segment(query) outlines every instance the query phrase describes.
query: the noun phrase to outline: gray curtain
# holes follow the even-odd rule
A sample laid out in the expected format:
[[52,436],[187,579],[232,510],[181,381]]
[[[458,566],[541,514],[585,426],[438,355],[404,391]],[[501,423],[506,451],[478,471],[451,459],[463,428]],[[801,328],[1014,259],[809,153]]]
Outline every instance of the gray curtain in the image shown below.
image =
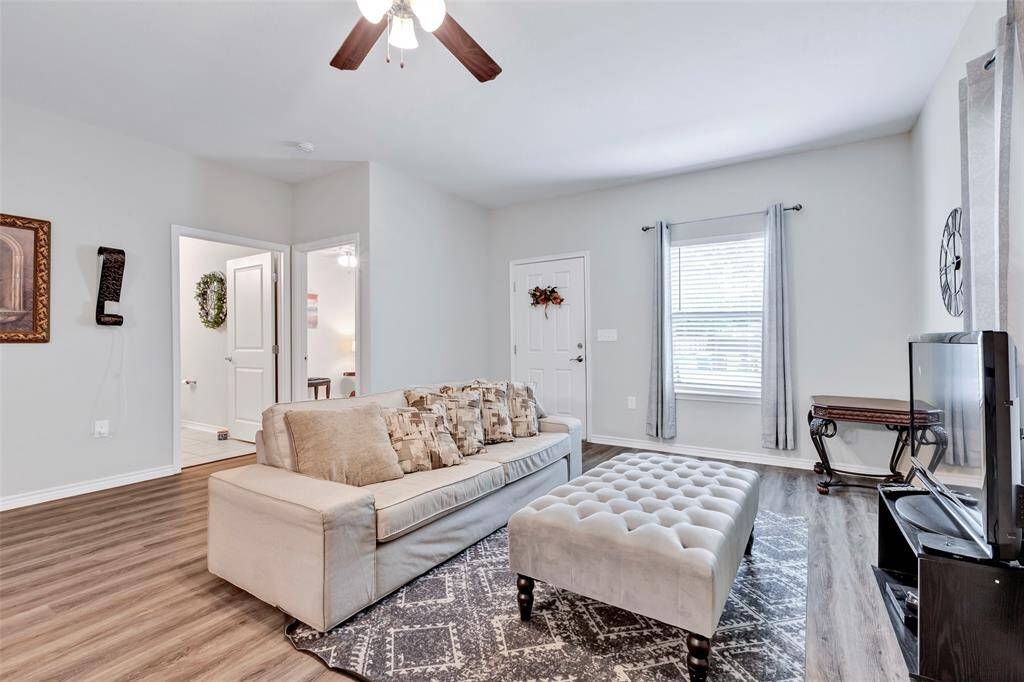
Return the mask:
[[659,221],[655,229],[654,266],[654,301],[652,335],[651,370],[646,431],[647,435],[663,439],[671,439],[676,437],[676,414],[673,373],[670,269],[671,229],[666,223]]
[[789,293],[787,287],[786,243],[783,204],[777,203],[768,208],[765,226],[765,248],[763,306],[761,407],[762,415],[762,447],[774,449],[796,449],[795,419],[790,346]]

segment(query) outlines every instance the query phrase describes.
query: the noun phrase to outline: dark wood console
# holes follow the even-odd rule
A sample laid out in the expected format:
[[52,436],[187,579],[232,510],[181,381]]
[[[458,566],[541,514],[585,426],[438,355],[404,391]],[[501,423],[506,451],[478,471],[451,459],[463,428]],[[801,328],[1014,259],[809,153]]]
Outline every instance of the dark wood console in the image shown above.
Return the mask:
[[[903,496],[930,494],[914,488],[882,485],[879,489],[878,528],[878,564],[873,568],[880,592],[912,678],[925,680],[1024,681],[1024,568],[1005,562],[982,561],[928,553],[922,547],[920,536],[926,532],[907,522],[896,510],[894,503]],[[916,619],[906,617],[908,609],[896,596],[910,593],[918,599]]]

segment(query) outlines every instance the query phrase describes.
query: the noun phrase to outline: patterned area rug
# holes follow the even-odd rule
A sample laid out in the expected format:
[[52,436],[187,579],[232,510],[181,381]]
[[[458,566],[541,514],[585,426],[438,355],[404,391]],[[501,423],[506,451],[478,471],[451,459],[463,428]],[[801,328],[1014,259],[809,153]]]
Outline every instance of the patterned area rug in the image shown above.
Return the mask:
[[[687,679],[685,632],[675,627],[537,582],[532,620],[524,624],[519,619],[513,575],[509,572],[507,530],[503,528],[327,633],[320,633],[295,620],[285,632],[296,648],[314,654],[331,668],[368,680],[439,680],[465,682],[538,680],[600,680],[629,682]],[[804,675],[807,556],[807,524],[804,518],[790,518],[763,511],[758,514],[752,557],[744,558],[713,641],[709,680],[802,680]]]

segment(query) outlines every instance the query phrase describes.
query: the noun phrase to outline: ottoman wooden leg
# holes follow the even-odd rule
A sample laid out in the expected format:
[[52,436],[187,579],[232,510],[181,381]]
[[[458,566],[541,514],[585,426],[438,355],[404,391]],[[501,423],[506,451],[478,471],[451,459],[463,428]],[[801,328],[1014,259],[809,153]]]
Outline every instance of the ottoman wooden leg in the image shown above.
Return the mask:
[[754,541],[754,535],[752,530],[746,546],[744,554],[749,557],[752,553],[752,548]]
[[709,664],[710,649],[711,645],[708,638],[690,632],[687,637],[687,645],[688,651],[687,666],[691,682],[703,682],[707,679]]
[[534,579],[520,574],[517,579],[517,586],[518,592],[517,599],[521,620],[526,621],[530,620],[533,604],[533,592],[535,585]]

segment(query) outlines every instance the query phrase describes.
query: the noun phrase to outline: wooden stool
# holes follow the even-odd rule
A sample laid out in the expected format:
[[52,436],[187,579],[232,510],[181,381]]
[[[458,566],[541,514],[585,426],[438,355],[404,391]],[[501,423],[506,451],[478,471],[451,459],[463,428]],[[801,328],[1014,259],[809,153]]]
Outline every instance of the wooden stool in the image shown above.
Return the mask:
[[329,378],[321,377],[309,377],[307,380],[307,388],[314,388],[314,398],[315,400],[319,399],[319,390],[321,386],[326,387],[326,399],[330,399],[331,395],[331,382]]

